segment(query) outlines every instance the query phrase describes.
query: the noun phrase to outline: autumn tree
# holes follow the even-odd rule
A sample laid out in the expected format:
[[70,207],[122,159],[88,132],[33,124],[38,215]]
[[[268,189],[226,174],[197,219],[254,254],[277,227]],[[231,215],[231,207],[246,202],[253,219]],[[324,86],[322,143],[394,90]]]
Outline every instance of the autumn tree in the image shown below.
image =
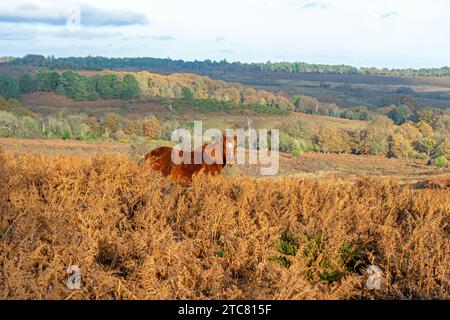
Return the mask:
[[350,137],[347,133],[339,130],[334,127],[326,127],[321,129],[320,129],[318,133],[315,138],[315,144],[318,151],[326,153],[350,153],[351,149]]
[[102,123],[106,134],[111,134],[119,130],[121,124],[121,120],[122,120],[121,116],[116,114],[107,114],[104,118]]
[[450,131],[450,115],[443,115],[439,117],[438,117],[436,121],[435,120],[434,125],[436,132],[443,134],[448,134]]
[[433,128],[430,124],[425,121],[421,120],[416,125],[416,126],[420,132],[423,136],[429,136],[433,134]]
[[87,117],[84,121],[85,124],[88,125],[92,133],[93,133],[98,136],[100,136],[102,133],[102,127],[101,125],[95,117]]
[[317,129],[314,124],[309,123],[300,118],[301,119],[289,119],[283,122],[281,127],[283,132],[284,132],[296,139],[300,139],[311,140],[312,136],[317,133]]
[[402,134],[396,133],[392,135],[391,135],[388,140],[389,144],[389,156],[397,158],[406,159],[410,158],[413,152],[413,149],[409,140],[405,138]]
[[430,157],[436,143],[436,141],[430,137],[425,137],[413,142],[413,145],[415,149],[419,152],[423,153],[427,155],[427,157]]
[[427,123],[432,126],[433,126],[437,119],[437,117],[440,112],[430,108],[428,109],[421,110],[417,112],[418,119],[419,121],[423,121]]
[[439,156],[443,156],[447,158],[448,159],[450,159],[450,139],[446,138],[444,138],[442,139],[436,143],[431,153],[431,158],[436,158]]
[[157,139],[161,129],[161,125],[159,121],[154,117],[150,117],[152,118],[146,118],[144,121],[143,127],[144,131],[144,136],[151,139]]
[[421,137],[421,133],[417,127],[417,126],[410,122],[406,122],[401,125],[402,126],[397,127],[395,131],[403,136],[408,140],[413,140],[417,139]]
[[141,136],[144,134],[143,127],[143,122],[139,120],[132,120],[124,119],[123,123],[122,128],[123,133],[128,136]]
[[360,152],[356,152],[359,153],[377,155],[387,155],[389,151],[389,137],[394,131],[394,125],[392,121],[388,117],[378,115],[374,116],[367,128],[362,130],[360,134]]

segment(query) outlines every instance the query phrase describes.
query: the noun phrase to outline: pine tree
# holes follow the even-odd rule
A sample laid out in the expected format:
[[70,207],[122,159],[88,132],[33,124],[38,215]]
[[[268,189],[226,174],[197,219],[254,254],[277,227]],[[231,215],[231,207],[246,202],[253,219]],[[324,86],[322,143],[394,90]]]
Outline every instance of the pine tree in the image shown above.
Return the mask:
[[0,96],[4,97],[6,100],[13,99],[18,99],[20,94],[20,91],[19,86],[16,81],[12,78],[6,75],[0,75]]
[[27,73],[28,74],[24,74],[19,81],[20,92],[23,94],[27,94],[35,92],[37,89],[36,82],[32,77],[31,75]]

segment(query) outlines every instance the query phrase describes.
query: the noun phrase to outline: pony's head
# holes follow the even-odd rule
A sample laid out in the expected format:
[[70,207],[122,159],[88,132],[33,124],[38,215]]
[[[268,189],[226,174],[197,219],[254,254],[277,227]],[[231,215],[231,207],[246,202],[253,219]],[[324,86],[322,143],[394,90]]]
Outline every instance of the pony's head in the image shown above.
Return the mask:
[[225,134],[218,138],[212,143],[206,146],[205,150],[207,155],[216,163],[220,163],[223,167],[228,164],[231,165],[226,159],[235,159],[235,154],[237,147],[237,135],[228,136]]
[[[223,165],[225,166],[227,163],[227,159],[234,159],[236,153],[237,147],[237,135],[228,136],[224,133],[222,138],[223,142]],[[231,165],[231,162],[227,164]]]

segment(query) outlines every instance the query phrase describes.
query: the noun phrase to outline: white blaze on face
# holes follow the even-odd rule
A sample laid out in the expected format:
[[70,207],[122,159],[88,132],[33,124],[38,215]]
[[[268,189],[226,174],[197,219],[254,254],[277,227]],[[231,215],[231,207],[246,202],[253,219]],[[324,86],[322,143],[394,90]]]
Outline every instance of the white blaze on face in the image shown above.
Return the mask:
[[236,147],[234,139],[232,138],[227,137],[226,146],[226,160],[228,164],[234,164],[234,159],[235,153],[234,155],[235,147]]

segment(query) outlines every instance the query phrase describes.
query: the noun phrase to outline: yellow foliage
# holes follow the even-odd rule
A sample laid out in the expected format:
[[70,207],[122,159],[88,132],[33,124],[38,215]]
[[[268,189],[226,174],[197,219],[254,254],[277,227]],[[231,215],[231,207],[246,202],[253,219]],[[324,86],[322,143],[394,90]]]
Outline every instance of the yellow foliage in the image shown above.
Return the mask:
[[425,121],[422,120],[418,122],[416,126],[423,135],[429,135],[433,133],[433,127]]
[[154,139],[158,138],[159,133],[161,129],[161,126],[159,122],[156,118],[152,118],[150,119],[146,119],[144,122],[144,136],[150,138],[150,139]]
[[390,156],[398,158],[406,159],[410,157],[413,151],[412,145],[411,145],[410,141],[401,134],[400,133],[396,133],[390,137],[389,142],[389,150]]
[[396,131],[396,133],[401,135],[407,139],[410,140],[414,140],[418,138],[420,134],[420,133],[419,129],[412,123],[410,122],[406,122],[400,126]]
[[220,101],[231,101],[236,105],[241,103],[248,104],[259,103],[291,110],[295,109],[292,101],[281,93],[274,94],[263,90],[257,90],[248,87],[244,87],[238,83],[229,83],[219,80],[214,80],[207,77],[194,74],[183,73],[176,73],[169,75],[161,75],[143,71],[144,72],[133,73],[140,85],[141,91],[144,95],[151,96],[158,96],[170,98],[182,98],[182,88],[189,88],[193,94],[195,99],[214,99]]

